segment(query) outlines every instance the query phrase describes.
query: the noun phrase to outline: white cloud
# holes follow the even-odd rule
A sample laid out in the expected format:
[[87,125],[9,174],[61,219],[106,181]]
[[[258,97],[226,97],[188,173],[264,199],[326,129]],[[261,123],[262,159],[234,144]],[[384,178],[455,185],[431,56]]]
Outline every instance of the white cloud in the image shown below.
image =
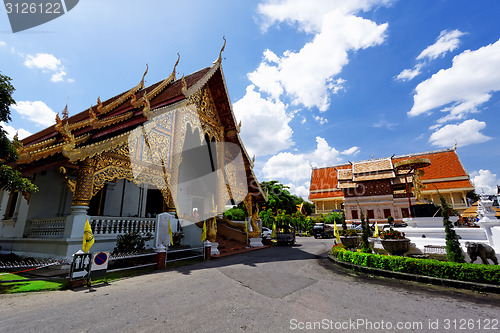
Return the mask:
[[56,113],[49,108],[44,102],[40,101],[36,101],[32,102],[28,101],[21,101],[12,106],[12,108],[23,117],[40,125],[45,126],[49,126],[54,124],[55,122]]
[[11,140],[13,139],[17,132],[18,136],[18,139],[21,140],[31,135],[32,133],[22,128],[16,129],[14,127],[7,125],[3,122],[0,122],[0,126],[7,132],[7,137]]
[[268,0],[267,2],[259,4],[258,11],[261,15],[263,19],[261,27],[264,31],[274,24],[285,22],[291,25],[297,24],[300,30],[309,33],[317,33],[321,28],[324,21],[324,14],[330,12],[335,11],[341,14],[348,15],[354,14],[363,11],[368,11],[376,7],[390,4],[393,0],[353,0],[345,1],[331,0],[327,1],[321,0]]
[[352,155],[356,155],[360,152],[360,148],[356,146],[354,146],[341,152],[341,154],[349,156]]
[[316,137],[317,147],[312,153],[303,153],[295,154],[288,152],[282,152],[270,158],[264,165],[262,169],[262,175],[265,180],[277,180],[290,187],[290,192],[307,200],[309,193],[311,170],[312,167],[322,167],[341,163],[345,159],[340,155],[355,155],[360,152],[359,147],[354,146],[341,152],[330,146],[324,138]]
[[460,38],[465,34],[458,30],[454,30],[450,31],[446,30],[442,30],[440,34],[435,43],[429,46],[421,52],[419,56],[416,58],[417,60],[428,59],[432,60],[444,55],[448,52],[454,51],[458,47],[460,43]]
[[478,121],[474,119],[469,119],[457,125],[449,124],[439,129],[432,134],[429,140],[430,143],[436,146],[445,147],[452,147],[456,142],[460,148],[461,147],[473,144],[485,142],[491,139],[490,137],[486,136],[480,132],[482,130],[486,127],[486,123]]
[[376,128],[385,128],[389,130],[393,130],[397,124],[398,123],[392,123],[386,120],[381,120],[376,123],[375,122],[372,126]]
[[324,123],[328,123],[328,119],[325,118],[320,116],[314,115],[313,117],[315,121],[316,121],[321,125],[326,124]]
[[454,117],[458,117],[465,112],[469,112],[471,108],[475,109],[481,104],[487,101],[491,98],[491,92],[500,91],[500,55],[500,40],[492,44],[490,44],[474,51],[467,50],[453,58],[453,64],[451,68],[441,70],[430,78],[418,84],[414,98],[414,104],[412,108],[408,113],[409,116],[416,116],[427,113],[431,113],[433,109],[444,106],[448,106],[444,111],[455,111]]
[[60,71],[56,73],[51,76],[51,81],[54,82],[59,82],[64,81],[64,76],[66,76],[66,72],[64,70],[60,70]]
[[396,80],[403,81],[409,81],[421,74],[421,70],[427,60],[434,60],[440,56],[444,56],[448,52],[454,51],[459,46],[460,42],[460,37],[465,34],[457,30],[450,31],[446,30],[442,30],[435,43],[431,45],[424,49],[416,59],[416,60],[420,61],[415,65],[413,69],[404,69],[396,78]]
[[61,67],[61,61],[51,54],[43,53],[38,53],[35,55],[27,55],[24,65],[30,68],[38,68],[43,70],[56,71]]
[[396,78],[396,80],[404,81],[408,81],[411,80],[421,73],[421,70],[422,64],[418,64],[412,69],[404,69]]
[[387,24],[378,25],[372,21],[337,11],[326,12],[324,6],[319,3],[312,3],[321,8],[322,25],[311,42],[307,43],[298,52],[286,51],[279,57],[269,50],[264,51],[263,61],[255,71],[248,74],[249,79],[262,91],[277,99],[283,94],[292,99],[292,104],[297,105],[301,104],[308,108],[316,107],[321,111],[326,111],[330,104],[330,95],[343,89],[344,80],[336,77],[348,62],[348,52],[357,50],[381,44],[384,40]]
[[5,47],[7,45],[6,42],[2,41],[0,41],[0,47]]
[[[26,66],[29,68],[36,68],[40,69],[45,73],[53,73],[51,77],[51,82],[59,82],[64,81],[65,77],[67,74],[64,67],[59,59],[57,59],[54,55],[45,53],[38,53],[35,55],[27,55],[24,64]],[[67,79],[68,82],[73,82],[73,79]]]
[[[316,137],[317,146],[313,152],[304,154],[305,153],[293,154],[289,152],[282,152],[270,158],[264,165],[262,169],[262,173],[265,179],[270,180],[277,179],[282,181],[287,180],[296,183],[309,179],[311,175],[311,166],[319,167],[336,164],[344,160],[341,153],[334,148],[329,146],[326,140],[320,137]],[[359,148],[353,147],[343,152],[349,151],[352,153]]]
[[260,93],[255,91],[253,84],[247,87],[245,96],[233,105],[234,111],[237,119],[242,122],[241,135],[246,148],[251,156],[254,154],[258,156],[261,155],[273,154],[283,150],[287,149],[293,145],[292,138],[292,130],[289,124],[292,118],[285,113],[285,106],[282,102],[262,98]]
[[301,197],[305,200],[308,200],[309,194],[310,182],[306,182],[306,183],[298,185],[292,184],[294,183],[284,184],[289,187],[289,192],[294,195]]
[[475,187],[476,193],[479,195],[483,193],[492,195],[493,194],[497,194],[497,185],[500,185],[500,179],[498,179],[496,174],[494,174],[489,170],[485,170],[481,169],[478,171],[474,171],[470,173],[471,178],[472,182]]
[[281,180],[283,179],[287,179],[293,182],[303,181],[310,178],[311,170],[310,162],[304,154],[294,154],[287,152],[283,152],[271,157],[265,164],[262,170],[264,178],[268,180],[277,179]]

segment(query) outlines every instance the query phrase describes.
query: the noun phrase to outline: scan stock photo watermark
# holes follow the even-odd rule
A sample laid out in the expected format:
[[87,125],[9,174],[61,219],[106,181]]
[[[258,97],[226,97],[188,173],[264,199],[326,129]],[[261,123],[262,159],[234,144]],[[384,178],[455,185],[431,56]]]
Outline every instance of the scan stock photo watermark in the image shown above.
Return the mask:
[[12,32],[14,33],[26,30],[43,24],[53,20],[67,13],[71,10],[78,4],[79,0],[4,0],[5,9],[11,26]]

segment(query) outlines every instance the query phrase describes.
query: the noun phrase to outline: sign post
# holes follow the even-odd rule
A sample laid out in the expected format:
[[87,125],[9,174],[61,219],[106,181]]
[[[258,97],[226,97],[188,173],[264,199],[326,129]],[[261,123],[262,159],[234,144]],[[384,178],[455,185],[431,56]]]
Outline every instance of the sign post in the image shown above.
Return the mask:
[[73,261],[71,266],[70,275],[70,281],[81,280],[87,280],[90,278],[90,274],[92,259],[92,254],[88,253],[75,253],[73,256]]
[[105,276],[105,275],[107,271],[109,259],[109,252],[96,252],[94,253],[93,254],[93,258],[91,266],[90,278],[93,278]]

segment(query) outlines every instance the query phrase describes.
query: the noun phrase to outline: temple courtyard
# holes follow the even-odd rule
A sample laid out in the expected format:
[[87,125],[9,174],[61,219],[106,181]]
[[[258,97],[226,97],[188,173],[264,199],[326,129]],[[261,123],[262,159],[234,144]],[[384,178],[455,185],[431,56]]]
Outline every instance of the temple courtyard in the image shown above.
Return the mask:
[[358,274],[335,265],[326,258],[333,241],[299,237],[295,246],[272,247],[116,281],[109,284],[75,290],[6,295],[0,295],[0,321],[4,332],[94,331],[147,332],[278,332],[307,330],[311,329],[348,332],[376,331],[458,331],[461,324],[470,327],[467,331],[478,331],[488,325],[491,329],[500,316],[500,295],[488,294]]

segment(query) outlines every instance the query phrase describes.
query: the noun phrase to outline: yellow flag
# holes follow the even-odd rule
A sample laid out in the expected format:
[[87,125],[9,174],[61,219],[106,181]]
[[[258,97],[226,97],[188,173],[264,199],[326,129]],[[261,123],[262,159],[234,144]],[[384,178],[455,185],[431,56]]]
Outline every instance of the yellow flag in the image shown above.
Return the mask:
[[273,224],[271,238],[275,238],[276,236],[276,225],[274,222]]
[[168,226],[169,241],[169,245],[173,244],[173,237],[170,223],[170,219],[169,221]]
[[375,231],[373,235],[373,237],[379,237],[379,231],[377,222],[375,222]]
[[203,225],[203,227],[200,239],[203,242],[206,238],[206,223],[204,220]]
[[337,227],[336,221],[334,221],[334,234],[336,238],[337,242],[337,243],[341,243],[339,231]]
[[88,253],[90,249],[94,243],[94,239],[91,227],[90,226],[88,219],[87,218],[86,223],[84,228],[83,243],[82,247],[83,251]]

